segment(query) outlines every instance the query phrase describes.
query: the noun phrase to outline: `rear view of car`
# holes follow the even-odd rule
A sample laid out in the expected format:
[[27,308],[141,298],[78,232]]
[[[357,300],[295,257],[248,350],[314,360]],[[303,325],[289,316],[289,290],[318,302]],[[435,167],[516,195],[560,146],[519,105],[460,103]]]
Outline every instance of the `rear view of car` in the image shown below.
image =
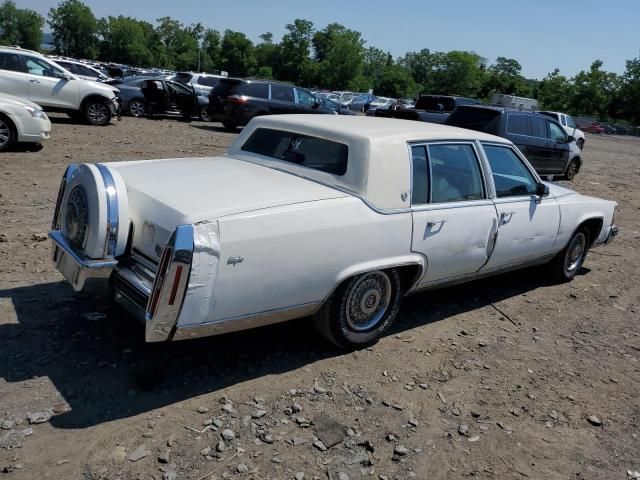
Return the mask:
[[256,82],[227,78],[220,80],[212,90],[209,96],[209,112],[212,119],[221,122],[226,128],[231,130],[245,125],[256,115],[269,113],[269,84],[265,82]]

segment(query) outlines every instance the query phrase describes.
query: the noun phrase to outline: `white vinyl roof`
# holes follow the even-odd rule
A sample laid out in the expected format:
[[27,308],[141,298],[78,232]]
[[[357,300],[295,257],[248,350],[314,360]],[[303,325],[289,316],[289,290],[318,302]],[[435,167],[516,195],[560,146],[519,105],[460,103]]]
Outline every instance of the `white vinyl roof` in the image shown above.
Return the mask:
[[[410,208],[411,170],[409,155],[409,143],[428,141],[486,141],[510,144],[507,139],[466,129],[418,121],[359,116],[307,114],[303,115],[276,115],[255,117],[246,127],[229,148],[228,155],[281,170],[356,194],[378,209],[385,210],[394,210]],[[347,172],[343,175],[336,175],[312,169],[304,166],[243,151],[242,146],[257,127],[289,131],[339,142],[347,145],[349,149]]]

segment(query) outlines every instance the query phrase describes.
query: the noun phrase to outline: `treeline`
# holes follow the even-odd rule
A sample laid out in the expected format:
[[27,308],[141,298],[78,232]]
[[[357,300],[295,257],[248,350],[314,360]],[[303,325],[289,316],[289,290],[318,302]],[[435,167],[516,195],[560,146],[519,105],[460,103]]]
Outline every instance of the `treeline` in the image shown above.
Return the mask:
[[[89,7],[78,0],[63,0],[48,12],[47,22],[53,34],[55,53],[72,57],[124,63],[132,66],[204,71],[223,70],[234,76],[277,79],[305,86],[335,90],[374,91],[378,96],[411,97],[419,93],[454,94],[486,99],[496,92],[536,98],[544,108],[640,124],[640,57],[627,61],[626,70],[622,76],[602,69],[602,61],[596,59],[589,68],[570,78],[562,75],[557,69],[540,81],[523,78],[521,64],[516,60],[499,56],[493,63],[471,51],[435,52],[425,49],[396,58],[384,50],[367,45],[360,33],[337,23],[317,29],[311,21],[298,18],[286,26],[286,34],[276,43],[271,32],[263,33],[255,44],[242,32],[226,30],[222,33],[198,23],[186,25],[170,17],[158,18],[155,24],[124,16],[96,18]],[[14,2],[6,0],[0,7],[0,43],[39,49],[44,19],[34,11],[17,8]]]

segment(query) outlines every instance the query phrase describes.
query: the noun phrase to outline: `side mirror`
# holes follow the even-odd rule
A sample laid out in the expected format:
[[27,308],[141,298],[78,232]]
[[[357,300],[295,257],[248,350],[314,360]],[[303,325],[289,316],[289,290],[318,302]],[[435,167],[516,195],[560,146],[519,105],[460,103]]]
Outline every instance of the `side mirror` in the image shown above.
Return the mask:
[[568,135],[567,143],[570,143],[575,141],[575,137],[570,135],[569,137]]
[[70,80],[74,79],[73,75],[69,74],[65,72],[62,74],[62,78],[66,80]]
[[538,183],[537,186],[536,191],[536,195],[539,197],[544,197],[549,195],[549,188],[546,184],[542,183]]

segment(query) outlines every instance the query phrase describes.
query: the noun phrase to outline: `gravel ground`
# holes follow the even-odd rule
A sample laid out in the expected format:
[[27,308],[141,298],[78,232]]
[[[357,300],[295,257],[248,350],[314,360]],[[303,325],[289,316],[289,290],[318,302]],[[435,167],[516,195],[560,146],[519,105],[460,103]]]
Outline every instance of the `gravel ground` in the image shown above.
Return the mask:
[[585,165],[573,185],[579,191],[619,201],[616,221],[622,232],[612,245],[591,251],[580,274],[571,284],[554,285],[545,280],[543,269],[532,269],[407,298],[393,330],[373,348],[347,354],[335,351],[320,340],[306,319],[247,332],[174,344],[144,345],[142,328],[106,299],[93,300],[73,293],[49,262],[50,246],[46,239],[60,178],[67,163],[212,155],[223,152],[234,136],[213,124],[127,118],[103,129],[76,124],[61,116],[54,117],[53,138],[39,151],[24,150],[0,154],[0,479],[196,479],[246,478],[265,479],[429,479],[434,478],[625,479],[640,471],[640,329],[639,324],[640,140],[589,135],[584,153]]

